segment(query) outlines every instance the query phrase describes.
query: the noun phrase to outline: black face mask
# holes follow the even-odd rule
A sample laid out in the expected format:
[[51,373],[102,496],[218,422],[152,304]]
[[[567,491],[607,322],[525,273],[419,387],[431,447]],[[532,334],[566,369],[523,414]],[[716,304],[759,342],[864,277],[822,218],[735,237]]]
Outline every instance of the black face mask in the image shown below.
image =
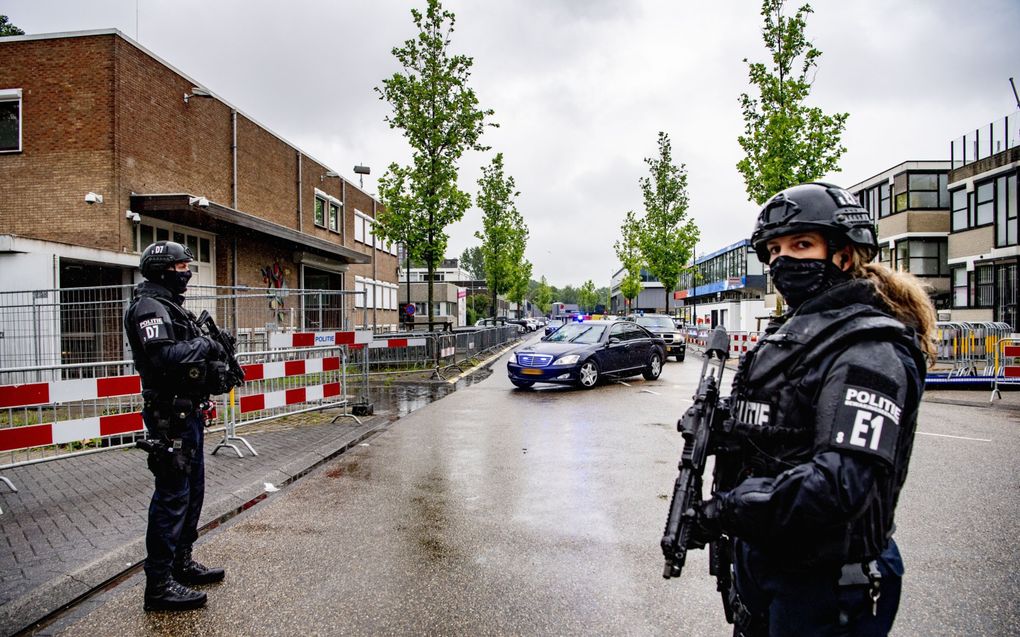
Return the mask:
[[798,259],[783,255],[776,258],[770,265],[770,272],[777,291],[781,294],[791,308],[796,309],[805,301],[821,293],[836,284],[849,280],[852,276],[839,268],[829,259]]
[[167,289],[176,294],[183,294],[192,276],[190,269],[180,272],[174,270],[166,271],[162,278],[162,282]]

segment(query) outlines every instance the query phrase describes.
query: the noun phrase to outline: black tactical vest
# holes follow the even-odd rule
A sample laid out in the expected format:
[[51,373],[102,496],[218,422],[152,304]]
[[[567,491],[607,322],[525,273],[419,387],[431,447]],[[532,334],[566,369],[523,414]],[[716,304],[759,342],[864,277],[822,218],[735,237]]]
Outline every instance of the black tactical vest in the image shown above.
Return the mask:
[[150,358],[143,345],[143,337],[139,332],[137,317],[147,315],[153,311],[152,304],[158,303],[168,315],[171,328],[170,338],[176,342],[190,340],[201,336],[201,331],[194,316],[174,300],[172,295],[166,288],[147,281],[136,286],[131,304],[125,314],[124,323],[135,367],[141,378],[143,389],[154,390],[163,394],[181,395],[199,393],[196,389],[184,385],[181,381],[179,370],[162,369]]
[[[775,331],[762,339],[756,348],[742,357],[733,383],[729,419],[724,426],[734,433],[741,449],[739,481],[750,476],[772,478],[795,466],[807,463],[818,453],[826,450],[823,441],[816,440],[817,401],[828,370],[838,356],[855,356],[854,344],[868,341],[891,342],[913,359],[917,370],[924,370],[923,358],[911,329],[869,304],[856,303],[846,306],[792,317]],[[915,384],[906,394],[912,397],[900,423],[900,439],[892,467],[883,468],[876,495],[863,514],[853,521],[847,529],[833,531],[830,537],[818,537],[820,552],[829,553],[828,558],[850,561],[874,557],[883,549],[893,529],[892,513],[906,474],[912,442],[921,382],[915,378],[907,384]],[[806,547],[790,546],[791,554],[802,555]]]

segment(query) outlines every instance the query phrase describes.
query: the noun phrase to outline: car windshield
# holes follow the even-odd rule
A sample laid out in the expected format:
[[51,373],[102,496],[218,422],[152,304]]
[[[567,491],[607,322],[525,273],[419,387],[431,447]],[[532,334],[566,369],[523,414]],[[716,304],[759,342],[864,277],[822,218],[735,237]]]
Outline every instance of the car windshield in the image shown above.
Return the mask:
[[564,325],[548,337],[548,340],[554,342],[569,342],[583,344],[591,344],[599,342],[605,329],[605,325],[600,325],[580,323],[572,323]]
[[647,327],[653,327],[673,329],[675,326],[671,318],[667,317],[650,317],[646,316],[637,318],[637,323],[642,326]]

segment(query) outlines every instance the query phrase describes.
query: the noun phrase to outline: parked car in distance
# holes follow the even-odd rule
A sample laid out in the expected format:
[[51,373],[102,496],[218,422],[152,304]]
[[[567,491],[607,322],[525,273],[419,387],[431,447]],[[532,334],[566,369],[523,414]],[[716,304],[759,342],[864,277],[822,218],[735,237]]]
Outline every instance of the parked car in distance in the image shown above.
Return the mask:
[[486,318],[478,319],[475,323],[475,327],[503,327],[508,325],[512,325],[516,327],[519,333],[524,333],[526,330],[522,323],[515,319],[509,319],[505,317],[488,317]]
[[627,317],[651,332],[663,338],[667,348],[668,355],[674,356],[679,363],[685,359],[686,349],[686,340],[684,332],[675,325],[672,317],[664,314],[645,314],[643,315],[632,315]]
[[557,319],[551,319],[545,324],[544,331],[544,336],[549,336],[565,323],[563,320]]
[[623,377],[641,374],[649,381],[659,377],[666,354],[666,347],[663,340],[635,323],[628,321],[604,321],[567,322],[550,335],[517,351],[507,364],[507,373],[512,384],[519,388],[529,388],[537,382],[567,384],[575,384],[586,389],[596,386],[603,377]]

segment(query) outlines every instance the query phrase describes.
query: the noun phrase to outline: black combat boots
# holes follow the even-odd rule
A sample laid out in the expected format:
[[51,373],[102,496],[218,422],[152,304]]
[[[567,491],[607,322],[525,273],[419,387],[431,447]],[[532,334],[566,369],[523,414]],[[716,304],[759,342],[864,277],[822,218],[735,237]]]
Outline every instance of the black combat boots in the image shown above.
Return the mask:
[[218,582],[224,579],[225,573],[222,568],[209,568],[192,559],[192,552],[190,548],[179,550],[173,565],[172,573],[175,580],[187,585],[200,585]]
[[190,589],[177,582],[170,574],[159,577],[151,577],[147,579],[144,598],[144,610],[149,611],[163,610],[172,611],[195,609],[205,605],[207,598],[206,593]]

